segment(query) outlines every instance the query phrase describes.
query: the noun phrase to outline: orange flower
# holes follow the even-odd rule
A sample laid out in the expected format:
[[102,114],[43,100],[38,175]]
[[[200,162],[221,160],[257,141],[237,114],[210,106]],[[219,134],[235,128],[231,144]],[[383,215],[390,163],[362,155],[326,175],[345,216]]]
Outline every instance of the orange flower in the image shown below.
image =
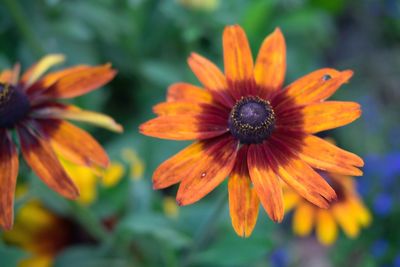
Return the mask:
[[229,176],[229,191],[230,213],[234,229],[241,236],[249,236],[254,228],[258,214],[259,201],[273,221],[279,222],[283,219],[284,208],[281,184],[281,179],[293,188],[303,197],[320,207],[327,208],[336,195],[333,189],[313,168],[317,168],[349,175],[361,175],[362,173],[357,167],[363,166],[363,160],[356,155],[343,150],[313,135],[315,133],[345,125],[357,119],[361,113],[359,104],[351,102],[324,101],[352,76],[352,71],[339,71],[332,69],[321,69],[311,73],[282,89],[286,68],[286,54],[284,37],[278,28],[264,40],[254,67],[253,59],[245,32],[239,25],[226,27],[223,36],[225,75],[212,62],[197,54],[193,53],[188,60],[189,66],[203,85],[204,89],[185,83],[174,84],[168,89],[167,102],[156,105],[153,111],[160,116],[141,125],[140,130],[144,135],[173,140],[198,140],[159,166],[154,172],[153,181],[155,189],[164,188],[180,182],[177,198],[178,204],[183,205],[194,203],[209,193]]
[[330,183],[336,192],[339,199],[331,205],[328,209],[323,209],[311,204],[305,200],[295,192],[286,187],[284,191],[284,196],[286,211],[294,209],[293,224],[293,229],[294,233],[300,236],[305,236],[310,235],[311,231],[315,227],[317,237],[320,243],[327,245],[331,245],[336,241],[338,233],[338,226],[340,226],[348,237],[353,238],[357,237],[361,229],[369,225],[372,219],[370,213],[363,203],[356,191],[354,182],[352,177],[328,173],[323,173],[326,178]]
[[16,130],[23,157],[27,163],[42,181],[55,191],[66,198],[75,199],[79,194],[77,189],[60,164],[56,152],[74,163],[94,167],[106,167],[109,163],[108,156],[101,146],[86,132],[69,123],[65,119],[77,120],[92,123],[116,131],[122,131],[121,126],[115,123],[111,118],[101,114],[85,111],[71,105],[61,104],[56,100],[72,98],[86,94],[109,82],[116,74],[109,64],[94,67],[82,65],[51,73],[40,79],[43,74],[52,66],[65,60],[62,55],[50,55],[45,57],[32,67],[19,78],[19,64],[15,66],[13,70],[6,70],[0,73],[0,214],[0,225],[6,229],[12,228],[13,220],[13,208],[14,194],[18,172],[18,157],[16,147],[11,137],[11,130]]

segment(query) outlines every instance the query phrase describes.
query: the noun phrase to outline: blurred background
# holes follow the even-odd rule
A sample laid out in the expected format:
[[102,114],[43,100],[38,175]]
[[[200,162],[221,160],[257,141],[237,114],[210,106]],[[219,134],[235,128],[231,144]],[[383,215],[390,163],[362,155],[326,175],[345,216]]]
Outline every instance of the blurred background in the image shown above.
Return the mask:
[[[313,0],[89,0],[0,0],[0,69],[8,68],[18,61],[25,69],[47,53],[64,53],[67,57],[66,65],[112,63],[119,73],[107,87],[74,100],[80,107],[109,114],[125,127],[125,132],[120,135],[95,128],[86,128],[105,146],[113,162],[101,180],[87,169],[65,164],[83,194],[77,203],[66,201],[48,189],[25,166],[21,167],[17,192],[15,227],[11,232],[0,232],[0,267],[23,266],[27,267],[178,266],[319,266],[400,266],[400,135],[400,0],[337,0],[333,1]],[[299,238],[292,233],[291,214],[286,215],[283,224],[273,224],[262,210],[255,230],[249,239],[237,237],[231,225],[228,208],[224,199],[227,195],[226,183],[196,204],[177,208],[174,198],[176,187],[161,191],[152,191],[151,174],[157,166],[189,143],[153,139],[138,134],[138,125],[153,117],[151,107],[164,99],[167,86],[179,80],[199,84],[185,62],[190,52],[195,51],[209,58],[222,67],[221,37],[224,25],[239,23],[246,30],[255,56],[264,37],[280,26],[285,36],[288,52],[288,68],[286,84],[318,68],[329,67],[355,70],[355,76],[332,98],[360,102],[363,108],[363,116],[353,124],[324,134],[334,138],[338,145],[363,157],[366,162],[364,176],[356,179],[358,189],[373,217],[372,224],[351,240],[341,232],[337,241],[331,246],[320,245],[314,236]]]

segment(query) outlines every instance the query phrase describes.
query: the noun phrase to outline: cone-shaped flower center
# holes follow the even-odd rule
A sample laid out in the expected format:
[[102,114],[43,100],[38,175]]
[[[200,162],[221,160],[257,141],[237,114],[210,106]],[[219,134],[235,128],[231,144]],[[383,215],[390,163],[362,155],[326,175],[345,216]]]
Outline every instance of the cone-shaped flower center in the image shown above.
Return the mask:
[[275,126],[275,120],[276,122],[275,114],[269,102],[268,101],[255,96],[250,96],[246,97],[242,97],[235,105],[230,113],[229,122],[230,133],[244,144],[250,144],[261,143],[270,136]]
[[24,92],[19,88],[9,84],[4,84],[0,83],[0,128],[10,128],[14,126],[18,122],[25,117],[30,108],[30,104],[28,98]]

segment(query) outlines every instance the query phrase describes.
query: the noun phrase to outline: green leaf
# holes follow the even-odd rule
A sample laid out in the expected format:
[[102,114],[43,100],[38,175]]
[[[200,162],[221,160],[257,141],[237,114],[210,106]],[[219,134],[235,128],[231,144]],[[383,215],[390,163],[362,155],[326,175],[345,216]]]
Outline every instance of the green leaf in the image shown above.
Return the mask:
[[1,266],[10,267],[12,267],[17,266],[18,262],[26,257],[28,254],[22,250],[18,248],[10,247],[4,247],[0,246],[0,262]]
[[257,237],[253,235],[251,238],[245,239],[239,237],[235,235],[226,234],[222,239],[220,239],[205,250],[197,254],[193,259],[194,263],[203,264],[207,266],[253,266],[253,264],[268,253],[271,247],[271,243],[264,238]]
[[148,235],[156,239],[172,246],[176,248],[181,248],[188,245],[190,243],[190,239],[185,235],[174,228],[169,220],[159,215],[153,214],[138,214],[126,217],[118,226],[117,233],[125,236],[132,235],[132,239],[135,235]]

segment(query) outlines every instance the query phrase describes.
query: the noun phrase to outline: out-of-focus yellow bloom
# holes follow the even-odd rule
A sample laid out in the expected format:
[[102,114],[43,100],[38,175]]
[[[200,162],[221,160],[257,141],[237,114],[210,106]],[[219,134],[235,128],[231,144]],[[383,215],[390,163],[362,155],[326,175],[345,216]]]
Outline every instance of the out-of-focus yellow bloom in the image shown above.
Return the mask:
[[341,227],[347,237],[353,238],[357,237],[361,229],[368,226],[371,222],[372,218],[370,213],[363,203],[355,188],[354,182],[352,177],[328,173],[323,174],[336,192],[338,200],[332,204],[328,209],[322,209],[312,204],[304,199],[288,187],[285,187],[284,192],[285,207],[286,211],[294,209],[293,224],[293,232],[300,236],[306,236],[311,234],[314,227],[318,241],[325,245],[331,245],[336,241],[338,234],[338,227]]
[[115,186],[123,177],[125,173],[125,167],[120,163],[112,162],[108,168],[103,171],[95,170],[92,168],[76,165],[66,161],[62,161],[63,166],[71,178],[79,189],[80,195],[77,201],[83,205],[90,205],[96,200],[97,196],[97,187],[99,183],[103,186],[107,188]]
[[123,160],[129,164],[130,168],[130,176],[135,180],[140,180],[143,176],[144,171],[145,169],[145,165],[141,158],[140,158],[134,150],[130,149],[124,149],[122,152],[122,156]]
[[52,266],[54,255],[69,241],[68,231],[67,227],[61,219],[42,206],[40,202],[36,200],[32,200],[23,206],[18,212],[13,230],[4,233],[4,240],[8,243],[18,246],[32,254],[29,257],[19,262],[18,267],[48,267]]
[[120,163],[116,162],[112,162],[109,168],[106,169],[103,176],[101,180],[103,186],[107,188],[115,186],[121,179],[124,176],[125,172],[125,166]]
[[176,202],[175,198],[171,197],[167,196],[169,197],[165,197],[163,201],[163,207],[165,215],[170,218],[177,218],[179,215],[179,208]]
[[213,11],[217,9],[219,5],[220,0],[178,0],[178,3],[188,8],[195,10],[209,11]]

